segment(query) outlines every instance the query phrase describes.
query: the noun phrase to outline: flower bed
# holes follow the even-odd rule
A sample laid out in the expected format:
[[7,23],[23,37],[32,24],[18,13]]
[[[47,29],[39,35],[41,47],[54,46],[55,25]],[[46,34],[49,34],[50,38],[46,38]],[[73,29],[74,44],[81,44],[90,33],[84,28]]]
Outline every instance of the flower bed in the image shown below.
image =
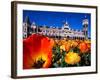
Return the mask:
[[85,66],[90,66],[91,64],[91,44],[90,40],[70,40],[66,38],[58,40],[59,39],[55,39],[51,38],[41,35],[37,34],[34,34],[32,35],[27,38],[23,40],[23,69],[41,68],[51,68],[64,67]]

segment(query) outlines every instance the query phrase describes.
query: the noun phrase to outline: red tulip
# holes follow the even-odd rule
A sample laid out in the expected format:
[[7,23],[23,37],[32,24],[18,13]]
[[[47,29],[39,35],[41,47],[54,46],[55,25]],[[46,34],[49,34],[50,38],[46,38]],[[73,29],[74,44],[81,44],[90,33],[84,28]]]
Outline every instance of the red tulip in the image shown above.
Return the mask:
[[39,68],[46,68],[50,67],[52,59],[52,48],[54,43],[53,40],[47,37],[37,34],[34,34],[32,35],[26,39],[23,40],[23,69]]

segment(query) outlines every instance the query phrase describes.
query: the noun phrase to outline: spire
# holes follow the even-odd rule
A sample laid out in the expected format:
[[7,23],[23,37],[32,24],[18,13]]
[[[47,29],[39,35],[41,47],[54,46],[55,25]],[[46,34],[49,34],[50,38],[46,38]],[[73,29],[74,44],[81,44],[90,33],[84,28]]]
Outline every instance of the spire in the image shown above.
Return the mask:
[[68,22],[66,22],[68,21],[64,22],[64,24],[62,28],[62,29],[66,29],[70,30],[70,28]]
[[24,22],[30,24],[31,24],[28,16],[27,17],[26,15],[25,20]]
[[68,22],[66,20],[65,24],[68,25]]

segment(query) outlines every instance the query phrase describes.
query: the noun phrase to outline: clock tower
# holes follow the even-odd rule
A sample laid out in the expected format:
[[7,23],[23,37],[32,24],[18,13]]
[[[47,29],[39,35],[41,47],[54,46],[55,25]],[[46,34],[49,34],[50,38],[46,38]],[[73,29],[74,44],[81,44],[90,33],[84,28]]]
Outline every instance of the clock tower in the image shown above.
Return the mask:
[[85,18],[82,23],[83,27],[83,33],[85,37],[85,39],[88,39],[88,20],[89,19]]

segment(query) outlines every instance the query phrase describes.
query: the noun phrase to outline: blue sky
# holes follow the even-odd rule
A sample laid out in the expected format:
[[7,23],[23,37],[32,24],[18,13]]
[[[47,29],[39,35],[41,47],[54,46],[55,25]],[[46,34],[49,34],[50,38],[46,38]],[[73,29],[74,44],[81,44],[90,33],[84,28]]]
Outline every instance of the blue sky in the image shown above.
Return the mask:
[[47,26],[62,27],[64,21],[65,23],[67,21],[70,27],[71,28],[77,30],[75,29],[79,30],[82,30],[83,26],[82,28],[82,20],[86,18],[89,20],[89,26],[88,27],[89,35],[90,37],[91,27],[91,14],[87,13],[75,13],[71,12],[73,13],[69,12],[58,12],[44,11],[39,11],[27,10],[23,10],[23,23],[24,21],[26,16],[30,17],[29,18],[31,23],[34,22],[37,24],[35,25],[41,26],[46,25]]

